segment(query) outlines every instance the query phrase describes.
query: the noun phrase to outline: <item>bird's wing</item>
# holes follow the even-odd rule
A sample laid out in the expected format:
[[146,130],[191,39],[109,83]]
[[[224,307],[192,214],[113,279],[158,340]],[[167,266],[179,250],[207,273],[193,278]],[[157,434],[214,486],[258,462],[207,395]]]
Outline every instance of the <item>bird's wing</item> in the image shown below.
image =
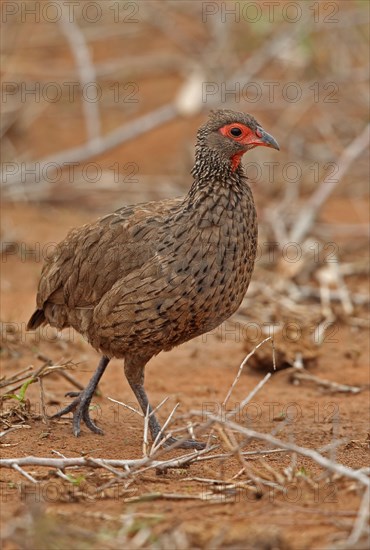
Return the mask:
[[39,285],[37,299],[37,307],[42,309],[46,302],[66,306],[70,308],[81,307],[93,307],[114,284],[117,280],[128,275],[139,268],[155,255],[157,241],[156,236],[163,223],[163,219],[180,204],[180,198],[166,201],[148,203],[123,208],[90,224],[72,230],[56,248],[44,265]]
[[130,349],[138,343],[148,349],[156,344],[156,339],[162,344],[162,349],[166,349],[167,342],[173,345],[177,334],[196,333],[204,323],[204,319],[209,313],[208,301],[215,289],[211,288],[206,294],[201,286],[206,278],[210,279],[205,286],[212,286],[214,277],[209,272],[217,266],[218,251],[214,247],[210,249],[199,241],[199,236],[196,231],[190,236],[188,231],[182,238],[174,237],[177,227],[173,226],[168,238],[173,242],[165,249],[163,240],[154,255],[141,266],[116,281],[112,287],[102,298],[94,310],[92,327],[94,332],[92,339],[97,348],[103,347],[104,341],[108,341],[110,349],[114,350],[116,340],[117,349]]

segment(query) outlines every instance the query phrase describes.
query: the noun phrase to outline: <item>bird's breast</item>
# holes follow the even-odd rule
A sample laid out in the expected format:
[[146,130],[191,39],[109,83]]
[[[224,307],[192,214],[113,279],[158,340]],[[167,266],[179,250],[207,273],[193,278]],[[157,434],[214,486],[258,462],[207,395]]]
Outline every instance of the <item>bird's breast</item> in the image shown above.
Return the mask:
[[257,243],[257,227],[255,217],[230,217],[226,214],[224,223],[217,225],[203,218],[200,224],[191,226],[183,235],[183,239],[177,239],[173,253],[167,256],[166,272],[168,295],[160,304],[157,312],[162,318],[170,320],[171,332],[176,341],[176,334],[186,339],[213,329],[233,314],[239,306],[248,287],[254,265]]

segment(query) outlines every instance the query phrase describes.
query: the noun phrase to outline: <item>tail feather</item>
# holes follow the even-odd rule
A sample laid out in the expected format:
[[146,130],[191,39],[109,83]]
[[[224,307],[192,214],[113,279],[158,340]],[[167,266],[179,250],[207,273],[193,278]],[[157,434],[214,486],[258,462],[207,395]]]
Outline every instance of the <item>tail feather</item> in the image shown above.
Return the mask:
[[34,330],[44,323],[45,321],[45,315],[43,310],[41,309],[36,309],[35,311],[29,320],[27,326],[27,330]]

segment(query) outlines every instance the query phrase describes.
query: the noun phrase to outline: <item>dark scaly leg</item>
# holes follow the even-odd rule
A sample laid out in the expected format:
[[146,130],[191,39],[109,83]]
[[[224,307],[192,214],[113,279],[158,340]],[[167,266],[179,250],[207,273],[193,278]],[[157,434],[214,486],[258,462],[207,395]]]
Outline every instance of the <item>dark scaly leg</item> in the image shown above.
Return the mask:
[[68,413],[73,411],[73,432],[76,437],[80,435],[80,424],[82,419],[88,428],[92,431],[99,434],[103,434],[103,431],[99,428],[96,425],[91,419],[89,413],[89,408],[93,395],[100,380],[110,360],[107,356],[103,356],[100,360],[99,364],[94,374],[83,391],[79,393],[71,392],[65,395],[73,397],[77,395],[73,402],[50,418],[58,418]]
[[[133,391],[144,414],[146,415],[149,406],[149,414],[152,412],[152,408],[148,400],[144,387],[144,371],[145,365],[150,358],[150,357],[145,360],[135,358],[131,356],[126,356],[124,367],[125,374],[130,386]],[[161,431],[161,427],[155,415],[151,414],[149,417],[149,427],[153,442]],[[206,447],[205,443],[193,440],[185,440],[177,448],[194,449],[200,450]],[[166,440],[165,445],[168,446],[175,444],[178,440],[172,437]],[[164,439],[164,434],[162,434],[160,439]]]

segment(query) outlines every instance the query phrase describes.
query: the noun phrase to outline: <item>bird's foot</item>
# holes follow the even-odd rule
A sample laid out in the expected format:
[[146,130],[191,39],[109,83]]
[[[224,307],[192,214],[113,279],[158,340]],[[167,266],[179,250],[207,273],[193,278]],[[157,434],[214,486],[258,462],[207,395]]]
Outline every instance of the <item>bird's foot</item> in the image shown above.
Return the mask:
[[172,437],[167,438],[163,437],[162,439],[164,439],[163,444],[164,447],[171,447],[183,449],[187,449],[202,450],[206,448],[206,443],[195,440],[189,439],[191,440],[185,440],[179,439]]
[[90,419],[89,410],[92,395],[89,395],[85,390],[81,392],[70,392],[66,394],[66,397],[75,397],[75,399],[67,406],[50,417],[52,419],[59,418],[73,411],[73,432],[76,437],[80,436],[81,427],[80,429],[81,420],[83,420],[88,428],[93,432],[99,434],[105,433]]
[[194,440],[177,439],[171,436],[166,436],[163,432],[161,427],[150,405],[144,388],[143,383],[137,383],[132,381],[132,373],[128,368],[128,366],[125,362],[125,370],[126,376],[144,414],[149,413],[149,428],[152,439],[155,444],[155,447],[160,446],[178,448],[200,450],[206,448],[206,443],[201,442]]

